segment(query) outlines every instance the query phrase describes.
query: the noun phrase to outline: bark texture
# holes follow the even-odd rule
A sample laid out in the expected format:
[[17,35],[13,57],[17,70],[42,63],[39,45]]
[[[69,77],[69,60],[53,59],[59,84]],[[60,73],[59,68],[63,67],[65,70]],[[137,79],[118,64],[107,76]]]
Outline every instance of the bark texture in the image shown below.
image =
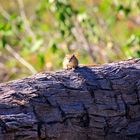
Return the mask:
[[117,63],[112,63],[97,67],[81,67],[74,70],[64,70],[53,73],[40,73],[28,78],[9,82],[9,83],[0,84],[0,140],[140,140],[140,59],[131,59],[133,60],[124,61]]

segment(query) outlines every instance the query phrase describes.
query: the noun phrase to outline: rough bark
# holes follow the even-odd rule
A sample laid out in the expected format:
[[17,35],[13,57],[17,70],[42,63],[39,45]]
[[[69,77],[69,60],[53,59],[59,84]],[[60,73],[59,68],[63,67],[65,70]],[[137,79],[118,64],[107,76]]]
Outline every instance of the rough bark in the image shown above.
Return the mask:
[[132,60],[124,61],[117,63],[112,63],[97,67],[81,67],[74,70],[64,70],[53,73],[40,73],[31,77],[2,84],[0,84],[0,140],[76,140],[140,140],[140,59],[134,59]]

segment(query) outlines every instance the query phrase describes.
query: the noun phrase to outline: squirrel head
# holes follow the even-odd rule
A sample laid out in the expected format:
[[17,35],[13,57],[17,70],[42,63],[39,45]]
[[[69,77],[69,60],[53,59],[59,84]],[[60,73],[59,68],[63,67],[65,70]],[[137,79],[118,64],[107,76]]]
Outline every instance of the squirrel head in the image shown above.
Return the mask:
[[75,55],[73,54],[68,54],[64,57],[69,60],[69,62],[73,59],[77,59]]

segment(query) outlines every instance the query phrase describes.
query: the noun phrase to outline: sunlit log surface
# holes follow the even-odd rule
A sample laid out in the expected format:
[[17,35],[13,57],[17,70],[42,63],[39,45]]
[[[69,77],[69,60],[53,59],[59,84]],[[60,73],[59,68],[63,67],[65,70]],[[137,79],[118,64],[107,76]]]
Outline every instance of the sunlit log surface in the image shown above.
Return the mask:
[[131,59],[133,60],[124,61],[117,63],[106,64],[106,65],[95,67],[81,67],[74,70],[62,70],[58,72],[50,73],[40,73],[31,77],[14,81],[8,83],[0,84],[0,140],[139,140],[140,138],[140,59]]

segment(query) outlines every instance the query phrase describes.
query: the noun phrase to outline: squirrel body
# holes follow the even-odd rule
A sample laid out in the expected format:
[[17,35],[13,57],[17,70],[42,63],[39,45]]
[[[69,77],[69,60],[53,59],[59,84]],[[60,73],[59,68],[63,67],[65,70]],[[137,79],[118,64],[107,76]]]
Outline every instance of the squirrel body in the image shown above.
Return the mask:
[[69,55],[69,54],[65,56],[63,63],[63,68],[66,69],[75,69],[79,67],[80,66],[85,66],[90,67],[99,66],[96,64],[79,64],[79,62],[77,58],[73,53],[73,55]]

